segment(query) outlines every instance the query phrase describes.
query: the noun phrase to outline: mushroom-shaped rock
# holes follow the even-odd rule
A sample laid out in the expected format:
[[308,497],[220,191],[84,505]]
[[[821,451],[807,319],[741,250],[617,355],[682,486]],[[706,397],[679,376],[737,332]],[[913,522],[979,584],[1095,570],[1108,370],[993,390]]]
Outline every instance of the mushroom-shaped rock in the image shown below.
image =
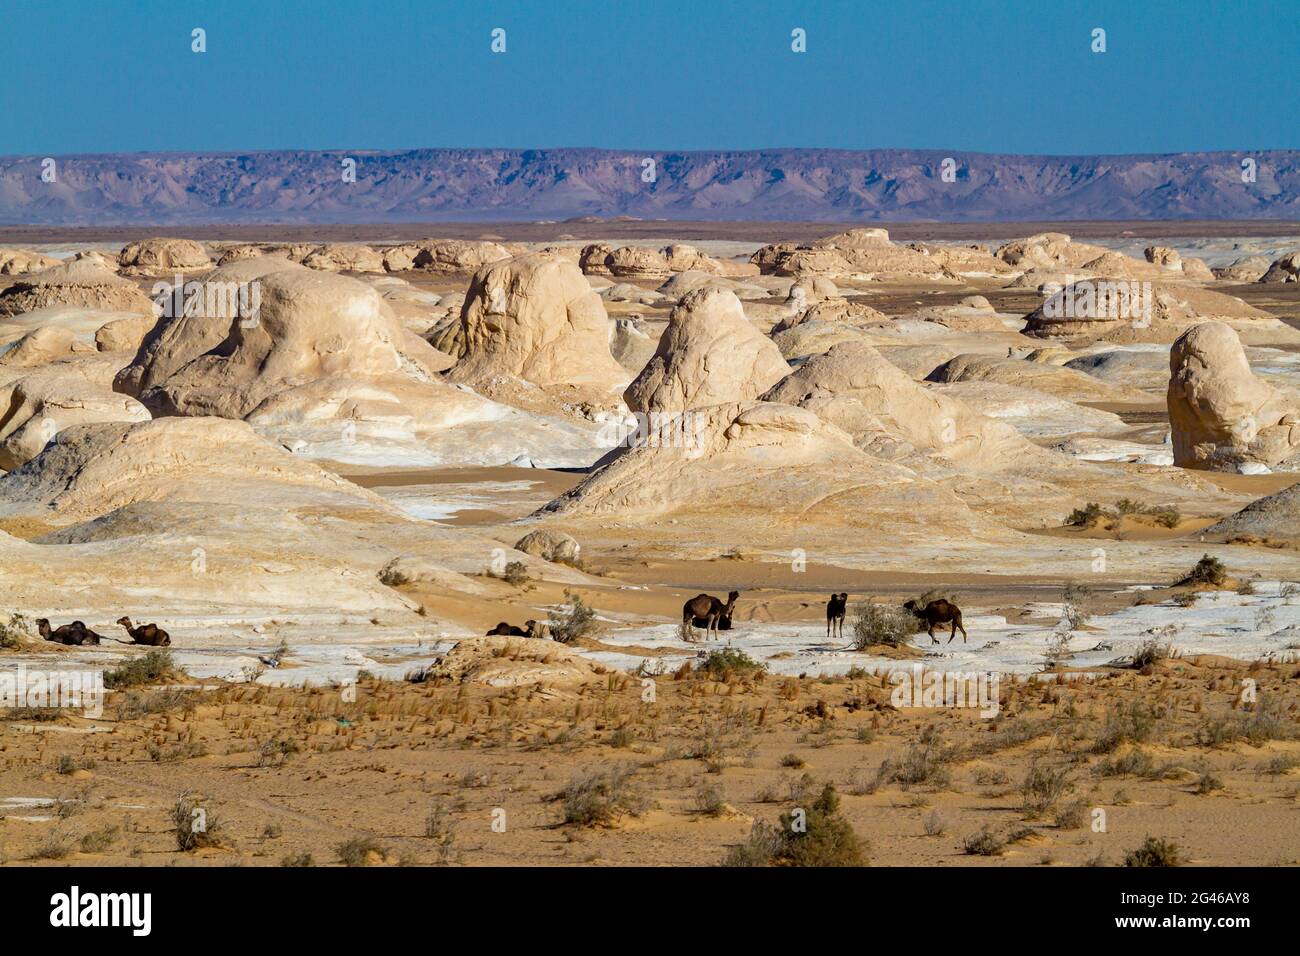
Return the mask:
[[729,290],[705,287],[687,294],[672,312],[655,353],[644,369],[624,392],[624,401],[635,412],[678,412],[706,406],[755,398],[786,375],[790,369],[777,346],[746,319],[740,300]]
[[1258,281],[1265,283],[1291,283],[1300,281],[1300,250],[1277,258]]
[[1262,472],[1292,458],[1300,449],[1300,393],[1276,388],[1253,375],[1238,335],[1226,324],[1211,322],[1192,327],[1174,342],[1170,354],[1170,377],[1167,398],[1175,465],[1219,471]]
[[612,326],[601,299],[574,263],[566,258],[534,253],[488,265],[475,274],[457,326],[448,335],[438,338],[438,347],[459,361],[446,375],[450,381],[475,385],[508,376],[544,387],[569,387],[602,398],[627,381],[627,375],[610,353]]

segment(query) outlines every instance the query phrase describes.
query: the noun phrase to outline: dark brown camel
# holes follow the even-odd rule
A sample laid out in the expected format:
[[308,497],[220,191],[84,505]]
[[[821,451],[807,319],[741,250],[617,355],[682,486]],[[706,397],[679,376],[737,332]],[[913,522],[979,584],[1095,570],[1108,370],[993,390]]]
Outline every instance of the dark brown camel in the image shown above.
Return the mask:
[[525,637],[529,636],[529,632],[522,628],[508,624],[507,622],[500,622],[485,634],[488,636],[516,636]]
[[959,628],[963,636],[963,643],[967,642],[967,634],[963,625],[961,609],[943,598],[929,602],[923,609],[919,607],[916,601],[910,600],[902,606],[926,624],[928,633],[934,643],[939,643],[934,634],[935,625],[951,624],[950,636],[947,643],[951,643]]
[[837,632],[839,638],[843,639],[843,624],[846,612],[848,592],[832,594],[826,605],[827,631],[828,640],[833,636],[833,632]]
[[71,646],[92,645],[99,645],[101,638],[99,634],[90,629],[81,621],[75,621],[52,630],[48,619],[40,618],[36,622],[41,637],[45,640]]
[[[732,630],[732,621],[729,614],[724,613],[718,620],[718,630]],[[699,628],[706,628],[709,620],[705,617],[692,617],[692,626]]]
[[705,620],[706,640],[710,631],[716,634],[720,629],[720,622],[723,617],[730,619],[740,592],[731,591],[725,604],[719,599],[702,593],[684,603],[682,611],[682,623],[694,626],[697,619]]
[[138,626],[133,626],[129,617],[124,616],[116,622],[126,629],[134,644],[159,647],[164,646],[169,646],[171,642],[168,632],[151,623]]

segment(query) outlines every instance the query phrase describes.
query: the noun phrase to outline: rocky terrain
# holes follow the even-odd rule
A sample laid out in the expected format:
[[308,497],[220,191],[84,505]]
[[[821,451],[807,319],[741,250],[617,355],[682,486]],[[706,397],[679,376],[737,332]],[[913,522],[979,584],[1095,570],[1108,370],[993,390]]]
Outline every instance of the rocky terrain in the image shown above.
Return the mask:
[[[769,219],[986,221],[1011,219],[1092,220],[1104,209],[1106,219],[1296,219],[1300,182],[1295,150],[1115,156],[1042,156],[931,150],[873,150],[775,149],[748,151],[640,152],[573,148],[541,150],[495,149],[421,149],[396,152],[373,151],[123,154],[53,156],[60,170],[56,183],[43,182],[43,156],[0,156],[0,222],[40,224],[294,222],[323,223],[535,220],[593,216],[699,220]],[[1247,155],[1256,162],[1257,180],[1243,183],[1240,164]],[[345,160],[355,161],[355,181],[345,181],[341,171]]]
[[[790,862],[762,841],[762,822],[834,784],[842,814],[880,863],[1120,862],[1150,834],[1168,836],[1191,863],[1297,862],[1270,837],[1294,811],[1300,627],[1300,295],[1293,248],[1209,256],[1197,242],[1091,242],[1056,229],[997,241],[898,240],[879,227],[756,242],[616,240],[593,225],[568,239],[222,240],[127,234],[112,242],[35,242],[0,254],[0,674],[109,675],[102,711],[0,699],[0,860],[344,863]],[[997,675],[992,715],[893,697],[914,664],[933,675]],[[165,823],[182,799],[220,808],[225,834],[187,843]],[[925,596],[960,604],[967,634],[929,636],[902,603]],[[685,600],[736,591],[714,639],[682,618]],[[91,628],[99,644],[45,641],[38,622]],[[166,629],[165,649],[135,645],[122,617]],[[848,592],[845,634],[826,630],[826,599]],[[1100,806],[1114,823],[1106,832],[1079,823]],[[514,822],[501,832],[484,823],[499,808]]]

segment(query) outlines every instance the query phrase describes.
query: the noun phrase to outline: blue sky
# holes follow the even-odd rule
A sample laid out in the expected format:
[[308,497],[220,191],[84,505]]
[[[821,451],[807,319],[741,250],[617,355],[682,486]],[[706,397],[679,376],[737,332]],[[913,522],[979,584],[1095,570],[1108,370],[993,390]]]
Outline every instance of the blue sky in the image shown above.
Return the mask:
[[[1064,0],[932,2],[753,0],[520,0],[516,2],[417,0],[70,0],[0,0],[0,50],[6,102],[0,154],[183,150],[595,146],[636,149],[743,149],[769,147],[901,147],[1054,154],[1300,148],[1300,5],[1294,0],[1071,2]],[[207,53],[191,53],[191,29],[207,30]],[[1092,28],[1106,29],[1107,53],[1090,52]],[[506,29],[506,54],[491,53],[491,30]],[[807,31],[807,53],[791,52],[791,29]]]

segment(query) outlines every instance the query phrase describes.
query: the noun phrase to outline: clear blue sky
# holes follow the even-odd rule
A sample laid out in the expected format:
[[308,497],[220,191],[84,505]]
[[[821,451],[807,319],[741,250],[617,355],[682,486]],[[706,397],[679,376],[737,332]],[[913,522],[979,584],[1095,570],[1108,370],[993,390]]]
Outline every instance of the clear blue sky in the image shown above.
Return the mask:
[[[679,0],[311,0],[0,0],[0,47],[5,102],[0,154],[284,148],[536,147],[591,146],[638,149],[739,149],[769,147],[903,147],[1060,154],[1300,147],[1300,0],[1129,0],[1125,2],[889,0]],[[807,53],[792,53],[790,32],[797,26],[807,30]],[[191,29],[206,28],[208,52],[191,53]],[[1090,52],[1092,28],[1107,30],[1107,53]],[[506,54],[490,53],[490,31],[506,29]]]

